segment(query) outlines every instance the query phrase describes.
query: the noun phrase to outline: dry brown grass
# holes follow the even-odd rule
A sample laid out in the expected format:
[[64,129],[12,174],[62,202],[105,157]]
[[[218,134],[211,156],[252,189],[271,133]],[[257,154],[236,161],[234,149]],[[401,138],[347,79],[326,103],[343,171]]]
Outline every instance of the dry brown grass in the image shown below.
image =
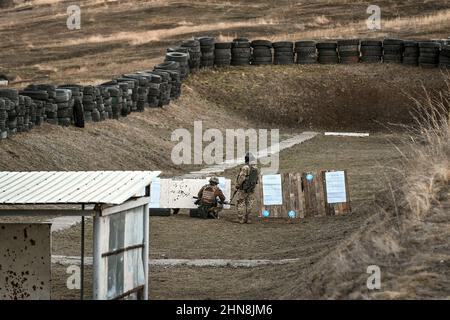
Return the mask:
[[300,39],[335,39],[353,37],[381,38],[400,33],[408,33],[410,30],[413,35],[415,31],[420,30],[423,34],[435,32],[443,27],[450,28],[450,10],[442,10],[432,14],[412,17],[399,17],[391,19],[382,19],[382,29],[378,31],[369,31],[366,24],[366,20],[362,20],[357,22],[341,25],[340,23],[334,24],[324,16],[317,17],[314,22],[301,25],[297,25],[297,28],[306,30],[287,34],[279,34],[270,36],[269,39],[273,41],[286,39],[294,41]]
[[[431,95],[425,91],[424,97],[421,100],[413,99],[417,107],[416,118],[417,126],[411,128],[411,132],[415,135],[411,136],[411,156],[408,162],[409,166],[409,173],[406,177],[405,194],[412,218],[421,220],[430,212],[431,208],[439,204],[441,200],[442,194],[448,186],[450,181],[450,115],[449,111],[450,105],[450,85],[447,80],[448,90],[436,96]],[[450,198],[448,194],[446,198]]]

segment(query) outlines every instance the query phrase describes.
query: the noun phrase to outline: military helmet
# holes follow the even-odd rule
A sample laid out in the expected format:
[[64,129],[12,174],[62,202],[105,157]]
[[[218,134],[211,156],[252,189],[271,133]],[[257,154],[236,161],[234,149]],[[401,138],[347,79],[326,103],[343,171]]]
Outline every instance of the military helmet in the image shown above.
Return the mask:
[[247,163],[247,164],[251,162],[254,162],[256,160],[253,154],[248,152],[247,154],[246,152],[245,159],[245,163]]
[[218,185],[219,183],[219,179],[216,177],[211,177],[209,181],[211,184]]

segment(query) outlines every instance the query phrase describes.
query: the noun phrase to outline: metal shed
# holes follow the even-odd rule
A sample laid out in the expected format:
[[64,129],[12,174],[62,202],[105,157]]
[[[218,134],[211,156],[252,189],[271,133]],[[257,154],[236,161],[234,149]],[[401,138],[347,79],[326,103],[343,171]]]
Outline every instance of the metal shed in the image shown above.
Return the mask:
[[[81,220],[81,283],[83,283],[84,271],[84,216],[94,217],[93,244],[94,273],[93,286],[94,299],[118,299],[132,297],[147,299],[148,295],[149,212],[150,186],[153,179],[160,175],[161,171],[103,171],[57,172],[41,171],[37,172],[0,172],[0,204],[8,208],[0,210],[0,216],[79,216]],[[65,208],[41,208],[50,205],[64,205]],[[26,209],[16,209],[17,205],[26,206]],[[83,300],[83,284],[80,291]]]

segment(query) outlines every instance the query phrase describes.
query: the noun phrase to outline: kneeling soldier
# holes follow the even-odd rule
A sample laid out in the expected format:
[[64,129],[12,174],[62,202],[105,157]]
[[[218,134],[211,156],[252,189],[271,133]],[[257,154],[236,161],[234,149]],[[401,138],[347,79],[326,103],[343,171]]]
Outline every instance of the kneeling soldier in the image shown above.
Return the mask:
[[224,204],[226,199],[222,191],[218,186],[220,180],[216,177],[212,177],[209,181],[209,184],[202,187],[198,194],[198,200],[194,203],[198,205],[204,219],[210,215],[215,218],[219,218],[219,213],[223,208],[222,204]]

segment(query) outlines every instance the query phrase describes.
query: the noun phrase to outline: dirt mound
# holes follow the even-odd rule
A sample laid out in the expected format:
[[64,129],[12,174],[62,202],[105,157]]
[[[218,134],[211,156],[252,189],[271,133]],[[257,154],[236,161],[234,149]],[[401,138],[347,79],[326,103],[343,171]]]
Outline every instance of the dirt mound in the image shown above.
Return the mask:
[[324,66],[320,65],[304,66],[272,66],[237,68],[207,71],[190,78],[188,83],[207,100],[222,106],[226,109],[243,114],[248,118],[270,123],[277,126],[332,130],[383,130],[388,123],[409,124],[414,120],[411,116],[412,104],[409,95],[413,95],[424,86],[431,90],[440,90],[446,86],[441,73],[437,70],[428,70],[388,64],[390,65],[376,65]]
[[182,97],[165,108],[147,109],[142,113],[134,113],[127,117],[120,120],[109,120],[98,123],[90,123],[83,129],[72,127],[62,127],[46,124],[27,133],[13,136],[0,142],[0,170],[112,170],[163,170],[165,175],[171,175],[193,170],[198,168],[192,165],[175,166],[170,158],[173,146],[178,142],[171,142],[172,131],[178,128],[192,129],[195,121],[202,120],[204,129],[211,128],[238,128],[252,126],[250,122],[228,113],[206,101],[187,88]]

